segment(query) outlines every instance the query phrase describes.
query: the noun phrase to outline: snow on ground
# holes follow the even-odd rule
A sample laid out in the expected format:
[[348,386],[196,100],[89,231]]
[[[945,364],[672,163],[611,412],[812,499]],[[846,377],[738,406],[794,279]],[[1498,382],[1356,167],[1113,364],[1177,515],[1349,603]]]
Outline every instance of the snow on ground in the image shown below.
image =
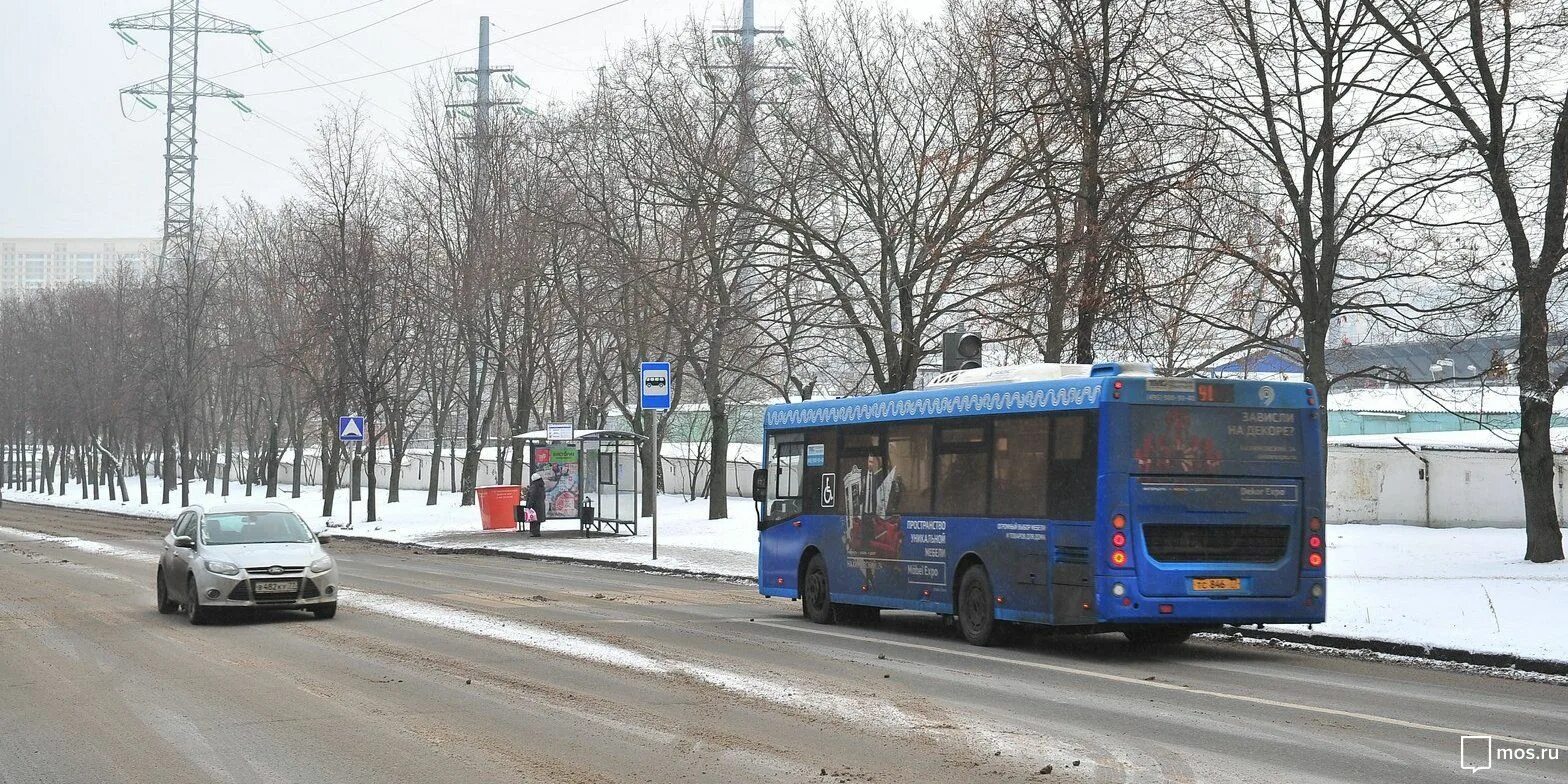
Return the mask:
[[[1523,562],[1524,531],[1507,529],[1430,529],[1406,526],[1331,525],[1328,538],[1328,622],[1314,626],[1315,633],[1568,661],[1568,571],[1568,561],[1542,565]],[[754,579],[757,538],[753,506],[745,499],[731,498],[728,519],[707,521],[707,501],[660,496],[659,559],[651,559],[652,531],[646,518],[637,536],[580,538],[574,521],[547,521],[544,538],[533,539],[512,531],[480,532],[477,507],[460,507],[458,494],[441,493],[436,507],[424,506],[425,492],[405,493],[401,503],[386,504],[381,490],[380,520],[364,523],[365,504],[356,502],[354,529],[334,533],[434,546],[473,547]],[[6,491],[5,499],[164,518],[176,516],[178,507],[84,500],[74,485],[64,497]],[[321,521],[319,488],[310,488],[298,499],[278,498],[311,522]],[[340,490],[333,518],[339,525],[347,520],[347,493]],[[225,499],[192,493],[194,503],[220,503]],[[245,500],[240,485],[230,500]]]

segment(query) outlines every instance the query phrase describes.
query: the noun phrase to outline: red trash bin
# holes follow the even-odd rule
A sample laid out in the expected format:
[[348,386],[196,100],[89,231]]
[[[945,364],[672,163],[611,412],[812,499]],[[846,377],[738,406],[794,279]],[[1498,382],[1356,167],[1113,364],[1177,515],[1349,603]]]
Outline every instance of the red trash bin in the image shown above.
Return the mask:
[[476,493],[483,530],[518,530],[518,524],[514,518],[514,509],[522,500],[522,487],[515,485],[477,486]]

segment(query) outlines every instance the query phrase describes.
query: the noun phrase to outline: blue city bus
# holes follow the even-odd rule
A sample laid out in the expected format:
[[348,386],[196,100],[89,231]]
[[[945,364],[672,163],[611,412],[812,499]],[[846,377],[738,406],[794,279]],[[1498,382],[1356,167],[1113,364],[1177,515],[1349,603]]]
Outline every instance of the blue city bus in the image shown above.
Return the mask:
[[754,497],[759,504],[759,589],[764,596],[799,599],[806,617],[818,623],[869,621],[883,609],[925,610],[954,617],[966,640],[984,646],[1008,623],[1041,624],[1076,631],[1120,631],[1135,643],[1178,643],[1197,630],[1230,624],[1323,622],[1325,609],[1325,479],[1318,407],[1310,384],[1287,382],[1161,377],[1128,362],[1085,366],[1037,365],[946,373],[922,391],[773,405],[766,410],[764,467],[755,476]]

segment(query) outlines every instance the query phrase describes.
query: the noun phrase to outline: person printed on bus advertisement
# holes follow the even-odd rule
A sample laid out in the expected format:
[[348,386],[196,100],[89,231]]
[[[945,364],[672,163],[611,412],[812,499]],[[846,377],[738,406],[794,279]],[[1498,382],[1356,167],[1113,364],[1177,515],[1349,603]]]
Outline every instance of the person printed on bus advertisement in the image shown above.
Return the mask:
[[1140,470],[1179,473],[1217,472],[1222,462],[1222,453],[1211,437],[1191,431],[1191,414],[1182,407],[1170,407],[1163,411],[1163,429],[1159,432],[1147,432],[1133,455]]
[[843,483],[847,509],[846,551],[855,556],[897,559],[900,544],[899,513],[903,484],[895,469],[880,456],[872,455],[866,458],[864,466],[855,466],[847,473]]

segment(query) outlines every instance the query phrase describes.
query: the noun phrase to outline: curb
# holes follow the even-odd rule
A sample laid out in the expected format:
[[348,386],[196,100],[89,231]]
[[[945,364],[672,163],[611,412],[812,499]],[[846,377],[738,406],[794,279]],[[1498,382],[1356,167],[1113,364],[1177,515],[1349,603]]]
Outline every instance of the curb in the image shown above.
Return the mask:
[[343,541],[359,541],[385,545],[412,551],[434,554],[476,555],[502,557],[514,559],[595,567],[642,573],[686,577],[745,585],[756,585],[756,578],[653,565],[637,562],[598,560],[573,556],[557,555],[524,551],[503,550],[478,546],[454,546],[417,543],[356,534],[345,535],[334,533],[334,537]]

